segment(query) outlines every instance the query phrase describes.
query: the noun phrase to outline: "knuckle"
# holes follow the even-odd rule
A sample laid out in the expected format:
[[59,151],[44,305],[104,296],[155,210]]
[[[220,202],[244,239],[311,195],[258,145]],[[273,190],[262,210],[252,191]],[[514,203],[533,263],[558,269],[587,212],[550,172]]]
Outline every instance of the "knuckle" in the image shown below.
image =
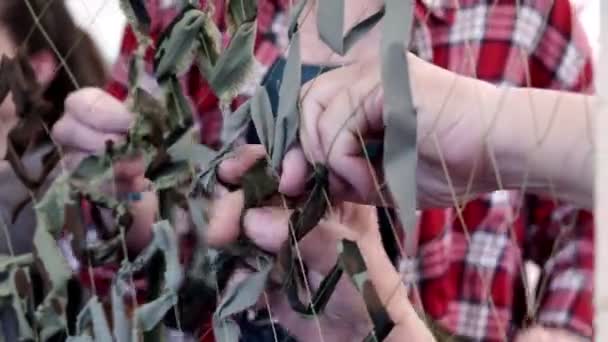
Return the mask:
[[355,90],[351,87],[346,87],[348,88],[343,89],[337,96],[335,101],[341,105],[342,106],[350,107],[352,103],[353,98],[355,98],[355,93],[354,95]]
[[303,101],[307,94],[311,91],[313,83],[310,81],[308,82],[307,82],[303,85],[302,86],[300,90],[300,100],[302,100]]
[[64,140],[66,135],[69,130],[69,125],[65,117],[56,122],[51,131],[51,135],[54,139],[61,140],[59,141]]
[[[320,144],[323,156],[325,156],[325,154],[330,152],[332,142],[335,138],[335,137],[339,132],[329,121],[327,116],[322,116],[319,121],[318,128]],[[319,162],[324,159],[323,157],[319,156],[317,158]]]
[[65,102],[65,107],[69,112],[69,109],[77,107],[77,106],[85,100],[88,96],[87,94],[90,92],[90,88],[83,88],[72,92],[66,97]]
[[358,107],[364,100],[367,96],[367,95],[360,85],[358,83],[353,86],[346,89],[350,106],[354,108]]
[[77,90],[77,91],[69,93],[66,97],[64,103],[65,110],[69,112],[69,108],[72,108],[79,100],[80,95],[79,94],[80,90]]

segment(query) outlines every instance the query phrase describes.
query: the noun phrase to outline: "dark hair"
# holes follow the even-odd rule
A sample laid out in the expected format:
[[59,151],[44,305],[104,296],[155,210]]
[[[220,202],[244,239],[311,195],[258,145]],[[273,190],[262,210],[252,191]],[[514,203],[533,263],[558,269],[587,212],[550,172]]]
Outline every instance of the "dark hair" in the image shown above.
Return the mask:
[[[106,72],[103,60],[90,36],[76,25],[66,7],[63,0],[0,0],[0,22],[7,30],[14,42],[27,57],[46,50],[54,53],[51,45],[45,37],[41,28],[47,33],[60,55],[64,58],[69,69],[80,87],[101,86],[105,83]],[[64,101],[68,94],[77,89],[69,74],[61,64],[59,58],[54,54],[57,59],[59,69],[44,94],[45,99],[52,103],[54,109],[50,119],[52,124],[63,112]],[[31,10],[39,17],[39,26],[36,22]]]

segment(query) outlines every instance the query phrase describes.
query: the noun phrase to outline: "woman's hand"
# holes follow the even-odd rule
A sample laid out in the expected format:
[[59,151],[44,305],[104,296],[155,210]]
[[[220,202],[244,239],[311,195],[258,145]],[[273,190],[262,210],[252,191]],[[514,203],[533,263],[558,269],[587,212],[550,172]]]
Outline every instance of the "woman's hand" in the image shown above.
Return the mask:
[[[377,223],[373,220],[374,208],[355,205],[342,205],[334,209],[334,214],[324,220],[299,243],[299,249],[303,260],[309,270],[308,279],[313,290],[317,289],[323,276],[327,274],[337,261],[337,242],[341,235],[356,241],[366,236],[378,238]],[[364,336],[371,328],[362,299],[345,275],[338,285],[323,314],[318,316],[323,336],[326,341],[353,341],[358,336]],[[250,239],[259,247],[271,253],[277,253],[288,239],[288,222],[291,211],[280,207],[250,208],[244,215],[242,233]],[[241,233],[240,217],[244,206],[243,190],[232,192],[219,190],[212,206],[206,240],[212,246],[221,247],[236,241]],[[301,317],[291,309],[281,289],[267,292],[272,315],[293,336],[302,341],[319,340],[319,330],[316,319],[306,319]],[[245,145],[237,150],[234,157],[223,162],[218,169],[221,181],[239,185],[241,176],[259,159],[265,156],[264,148],[260,145]],[[355,223],[348,228],[343,223]]]
[[[323,74],[306,84],[302,92],[302,108],[300,133],[301,151],[292,152],[294,161],[285,165],[281,181],[281,191],[292,196],[302,191],[305,178],[302,171],[308,164],[319,162],[326,164],[331,171],[330,186],[332,196],[361,203],[380,204],[378,188],[382,181],[381,165],[370,165],[363,152],[362,142],[379,141],[383,136],[384,126],[382,114],[383,94],[381,83],[380,61],[373,58]],[[419,204],[421,208],[448,206],[453,205],[452,188],[457,197],[463,196],[467,191],[472,172],[474,172],[470,194],[494,190],[497,184],[486,151],[485,138],[492,124],[490,116],[498,98],[495,88],[481,82],[471,83],[471,79],[464,78],[427,63],[410,54],[408,55],[412,93],[418,119],[418,164],[417,177]],[[444,170],[444,163],[449,173],[449,182]],[[493,134],[488,141],[490,145],[494,145]],[[483,107],[478,100],[483,99]]]
[[545,327],[538,325],[526,329],[516,335],[515,342],[580,342],[585,341],[585,339],[570,332],[564,329],[556,328]]
[[[87,156],[105,151],[107,141],[119,143],[124,141],[134,117],[122,103],[101,89],[93,88],[86,88],[72,93],[65,101],[65,113],[58,122],[54,125],[52,135],[56,143],[61,144],[64,164],[70,169],[74,169]],[[142,192],[142,199],[132,203],[130,209],[135,219],[127,237],[127,242],[132,249],[137,251],[147,245],[151,238],[151,227],[156,215],[157,207],[157,200],[155,194],[151,192],[145,192],[147,181],[144,176],[145,171],[143,160],[138,157],[118,161],[114,165],[114,184],[109,185],[119,193]]]
[[[93,88],[85,88],[70,94],[65,101],[65,111],[59,121],[54,125],[52,135],[55,141],[61,145],[63,154],[63,160],[69,169],[75,169],[82,160],[87,156],[103,152],[108,141],[119,143],[124,141],[134,117],[122,103],[101,89]],[[143,177],[142,164],[135,159],[118,163],[114,175],[126,186],[120,189],[128,191],[137,189],[136,183],[143,183]]]
[[[368,269],[368,275],[382,300],[387,303],[387,311],[397,326],[391,336],[399,340],[406,337],[424,341],[432,340],[428,331],[416,315],[407,298],[407,292],[398,274],[385,252],[381,241],[375,207],[343,202],[333,206],[326,217],[307,235],[299,243],[299,252],[308,270],[308,280],[313,292],[317,290],[322,280],[336,263],[338,257],[337,244],[342,238],[356,242],[362,253]],[[260,303],[264,307],[269,306],[272,311],[272,316],[296,338],[303,341],[320,340],[319,333],[328,341],[359,341],[370,332],[372,327],[363,299],[347,276],[343,275],[324,312],[313,319],[303,318],[292,310],[283,291],[270,288],[267,294],[269,303]],[[276,254],[288,239],[288,221],[292,211],[281,207],[267,207],[250,209],[245,212],[241,227],[241,217],[244,199],[242,190],[231,192],[219,189],[209,214],[210,220],[205,240],[214,247],[222,247],[236,241],[240,234],[244,234],[262,249]],[[264,148],[260,145],[245,145],[238,149],[233,157],[220,164],[219,177],[223,182],[239,185],[241,176],[258,160],[264,157]]]

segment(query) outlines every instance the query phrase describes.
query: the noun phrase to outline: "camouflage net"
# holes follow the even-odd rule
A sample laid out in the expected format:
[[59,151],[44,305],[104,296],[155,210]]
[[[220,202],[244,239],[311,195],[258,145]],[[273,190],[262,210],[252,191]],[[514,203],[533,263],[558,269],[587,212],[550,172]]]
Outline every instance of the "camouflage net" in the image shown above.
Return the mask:
[[[285,276],[284,288],[292,309],[305,315],[316,315],[322,312],[343,272],[349,276],[364,298],[374,326],[366,341],[383,340],[394,326],[374,289],[366,278],[365,264],[356,244],[346,240],[341,242],[339,260],[308,303],[298,295],[305,286],[296,251],[298,241],[310,232],[326,214],[328,177],[324,165],[316,165],[308,199],[298,204],[289,221],[291,236],[277,255],[267,254],[243,239],[231,247],[219,250],[209,248],[201,238],[196,244],[193,264],[184,270],[179,259],[179,246],[173,224],[175,209],[186,209],[198,231],[204,231],[207,223],[204,208],[207,196],[215,191],[217,165],[231,154],[251,121],[269,157],[261,160],[244,176],[245,208],[259,207],[277,194],[280,166],[286,151],[298,140],[299,100],[301,81],[300,39],[297,22],[307,1],[301,1],[292,7],[289,28],[290,49],[282,79],[278,112],[273,115],[267,90],[260,85],[251,99],[232,112],[229,106],[251,76],[254,65],[253,53],[257,23],[257,4],[255,0],[228,0],[226,8],[227,26],[232,40],[222,50],[220,31],[212,19],[213,8],[203,8],[185,0],[183,9],[162,35],[156,48],[153,71],[165,97],[157,99],[138,86],[144,54],[151,41],[148,35],[151,21],[143,0],[121,0],[121,6],[139,42],[139,47],[130,64],[128,106],[137,118],[125,144],[108,144],[105,153],[88,157],[72,172],[63,171],[35,204],[37,223],[33,253],[0,257],[0,307],[11,307],[17,317],[19,340],[119,341],[162,340],[164,326],[179,326],[180,316],[195,313],[214,303],[236,265],[247,266],[252,272],[241,284],[224,294],[212,319],[216,338],[220,341],[238,341],[240,329],[234,318],[254,306],[264,291],[272,267],[278,263]],[[20,160],[38,138],[48,132],[45,114],[50,108],[43,100],[33,73],[22,54],[12,58],[3,58],[0,70],[0,101],[11,94],[20,118],[19,125],[10,132],[7,159],[20,180],[35,193],[59,163],[60,153],[56,147],[46,156],[42,175],[30,175]],[[355,42],[384,18],[386,24],[381,54],[389,69],[407,72],[404,37],[410,36],[412,9],[409,2],[387,0],[385,9],[366,19],[343,36],[344,1],[323,1],[318,13],[320,38],[336,53],[344,55]],[[132,222],[127,199],[99,191],[101,185],[112,181],[114,161],[137,153],[143,155],[146,165],[146,175],[160,199],[160,220],[153,225],[153,242],[131,261],[126,258],[124,237]],[[178,79],[194,63],[220,100],[225,120],[222,132],[223,147],[217,152],[199,143],[191,109]],[[386,95],[387,146],[395,145],[390,140],[408,136],[408,149],[415,151],[415,115],[412,105],[407,78],[396,79],[385,71],[384,85],[399,92]],[[119,261],[121,265],[112,282],[110,298],[99,298],[94,294],[81,306],[82,291],[58,242],[66,227],[72,236],[71,251],[82,265],[96,267]],[[408,179],[388,179],[399,203],[401,220],[410,223],[415,217],[415,152],[403,159],[393,150],[387,147],[384,158],[386,167],[408,171]],[[92,203],[94,211],[110,210],[115,221],[109,226],[97,218],[95,228],[100,240],[90,244],[79,206],[82,198]],[[133,275],[146,269],[148,287],[146,303],[128,305],[126,299],[133,296]],[[402,13],[409,19],[404,26]],[[197,296],[208,300],[191,300]]]
[[[281,198],[293,212],[289,219],[289,239],[275,255],[261,250],[244,237],[229,247],[214,250],[203,239],[208,223],[206,208],[217,184],[217,166],[232,155],[251,124],[268,154],[249,170],[242,181],[246,209],[265,206],[278,196],[278,176],[285,153],[298,141],[302,68],[298,19],[303,17],[306,0],[292,4],[287,31],[290,43],[286,63],[281,76],[278,108],[274,114],[267,89],[258,85],[248,101],[233,109],[234,100],[254,77],[255,60],[254,55],[258,9],[256,0],[227,0],[225,18],[230,41],[224,48],[221,31],[213,20],[215,8],[198,6],[199,1],[185,0],[180,12],[155,45],[154,74],[163,94],[155,98],[138,83],[144,67],[143,56],[152,43],[149,33],[151,22],[144,0],[119,0],[140,45],[129,64],[129,93],[125,104],[137,116],[124,145],[108,144],[104,153],[88,157],[73,171],[63,171],[60,148],[54,145],[44,156],[41,172],[33,175],[24,160],[40,140],[48,138],[51,106],[42,99],[42,91],[24,54],[3,58],[0,67],[0,101],[12,96],[20,121],[9,134],[6,158],[15,174],[32,195],[15,208],[13,219],[33,200],[37,223],[32,254],[0,255],[0,313],[10,311],[16,318],[15,327],[0,324],[0,341],[113,341],[165,341],[168,328],[200,336],[200,314],[214,306],[213,331],[217,341],[239,341],[242,335],[242,320],[264,295],[272,270],[280,270],[285,294],[293,311],[314,318],[324,311],[340,279],[347,276],[363,298],[374,328],[364,341],[383,341],[395,326],[368,278],[362,255],[356,244],[347,240],[340,241],[338,261],[312,294],[307,281],[306,266],[299,256],[298,244],[332,209],[327,199],[328,173],[324,164],[316,164],[304,200]],[[408,65],[405,51],[412,34],[414,1],[385,0],[383,8],[344,33],[344,0],[317,1],[318,37],[335,53],[342,56],[382,20],[383,29],[380,47],[385,131],[381,155],[390,194],[397,207],[397,219],[405,228],[406,247],[399,250],[404,258],[415,253],[416,191],[416,115],[409,89]],[[133,220],[127,208],[140,195],[120,196],[98,190],[113,180],[113,162],[134,155],[143,155],[146,166],[146,176],[159,199],[159,219],[153,226],[153,241],[135,257],[128,259],[125,238]],[[184,95],[179,79],[194,65],[219,99],[224,119],[218,151],[201,144],[189,99]],[[113,278],[109,296],[89,295],[74,274],[66,250],[58,241],[70,235],[69,252],[88,270],[110,264],[121,264]],[[176,212],[188,212],[188,220],[197,230],[191,263],[181,263]],[[438,341],[465,340],[447,332],[430,319],[424,319]],[[86,226],[80,207],[82,199],[92,204],[94,227]],[[144,275],[146,283],[145,300],[139,304],[133,278]],[[238,267],[249,271],[245,279],[233,288],[225,286]],[[469,240],[462,213],[463,203],[454,197],[455,210]],[[490,295],[487,304],[491,315],[498,315]],[[102,220],[102,212],[111,212],[112,222]],[[92,242],[88,237],[92,228],[99,238]],[[272,320],[262,318],[262,324],[274,325]],[[485,280],[487,274],[479,271],[479,278]],[[301,299],[304,292],[310,300]],[[507,223],[512,231],[513,220]]]

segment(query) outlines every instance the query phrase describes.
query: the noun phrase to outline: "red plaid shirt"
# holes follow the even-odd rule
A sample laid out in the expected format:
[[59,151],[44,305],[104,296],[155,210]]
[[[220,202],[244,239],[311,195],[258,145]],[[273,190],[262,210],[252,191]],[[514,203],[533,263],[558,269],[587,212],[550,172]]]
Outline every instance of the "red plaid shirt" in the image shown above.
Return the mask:
[[[419,255],[414,261],[401,263],[406,278],[416,283],[425,311],[454,333],[476,340],[489,341],[511,339],[515,331],[532,322],[565,329],[588,338],[592,336],[592,304],[593,220],[589,213],[580,213],[573,208],[529,196],[521,203],[517,193],[500,192],[471,202],[463,209],[464,222],[459,222],[455,209],[428,210],[421,213]],[[460,0],[458,6],[447,0],[439,1],[421,0],[416,2],[416,21],[411,48],[420,57],[450,70],[500,84],[579,91],[589,91],[592,80],[591,55],[586,38],[567,0],[504,0],[496,1]],[[283,27],[285,5],[289,0],[259,0],[258,36],[255,53],[259,62],[258,73],[260,79],[267,69],[282,53],[284,40],[279,32]],[[194,68],[183,78],[183,85],[200,117],[204,143],[217,144],[221,118],[216,99]],[[137,45],[132,30],[126,29],[120,57],[113,71],[114,79],[106,89],[119,98],[125,98],[127,61]],[[153,21],[152,30],[155,39],[177,13],[172,0],[147,0]],[[538,264],[543,272],[533,304],[527,305],[522,269],[527,261]],[[223,23],[223,1],[217,1],[216,10],[218,23]],[[517,204],[523,204],[521,211],[516,212]],[[153,82],[142,80],[153,88]]]

